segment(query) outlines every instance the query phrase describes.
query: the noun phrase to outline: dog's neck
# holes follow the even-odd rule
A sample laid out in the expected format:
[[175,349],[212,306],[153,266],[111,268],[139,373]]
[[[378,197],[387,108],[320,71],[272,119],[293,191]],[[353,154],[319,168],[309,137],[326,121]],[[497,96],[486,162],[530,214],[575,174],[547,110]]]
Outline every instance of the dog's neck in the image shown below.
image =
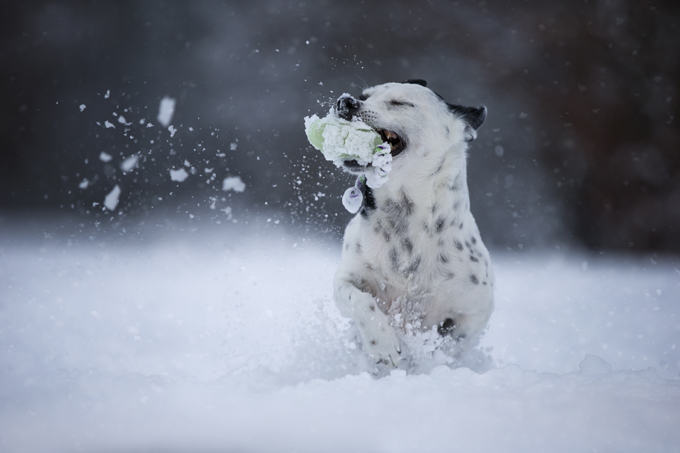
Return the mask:
[[414,166],[405,171],[393,172],[385,185],[368,194],[374,206],[370,206],[378,216],[387,207],[395,203],[408,206],[408,211],[424,219],[440,217],[444,212],[452,213],[452,217],[463,219],[465,213],[469,213],[469,193],[467,183],[466,145],[447,150],[440,158],[425,156]]

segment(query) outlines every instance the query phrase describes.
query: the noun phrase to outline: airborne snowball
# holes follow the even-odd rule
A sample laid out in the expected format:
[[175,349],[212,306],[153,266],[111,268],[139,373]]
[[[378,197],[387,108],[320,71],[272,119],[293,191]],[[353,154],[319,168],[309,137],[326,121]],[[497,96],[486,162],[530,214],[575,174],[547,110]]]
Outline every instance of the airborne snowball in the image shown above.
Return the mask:
[[130,156],[123,161],[120,166],[121,170],[124,172],[128,172],[134,168],[135,168],[138,162],[139,156],[135,154],[135,155]]
[[99,159],[103,162],[109,162],[112,160],[112,156],[107,153],[102,151],[99,156]]
[[171,123],[175,108],[176,101],[172,98],[166,96],[161,100],[158,114],[157,119],[164,127],[168,127]]
[[226,191],[230,190],[234,190],[236,192],[243,192],[245,189],[245,185],[240,178],[241,177],[236,176],[234,177],[228,177],[224,179],[223,184],[222,190]]
[[120,187],[117,184],[110,193],[105,197],[104,206],[111,211],[115,210],[119,202],[119,197],[121,193]]
[[178,169],[180,170],[170,170],[170,174],[172,182],[173,181],[182,182],[189,176],[187,172],[182,168]]

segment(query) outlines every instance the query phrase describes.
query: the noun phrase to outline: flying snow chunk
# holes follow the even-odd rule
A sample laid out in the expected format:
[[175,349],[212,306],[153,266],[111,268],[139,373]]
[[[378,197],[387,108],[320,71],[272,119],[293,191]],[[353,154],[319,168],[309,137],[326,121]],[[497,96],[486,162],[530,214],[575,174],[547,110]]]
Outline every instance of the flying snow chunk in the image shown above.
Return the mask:
[[177,131],[174,127],[175,126],[170,125],[168,128],[169,131],[171,135],[171,138],[174,137],[174,136]]
[[83,179],[83,181],[79,184],[79,188],[82,189],[86,189],[89,185],[89,181],[87,179]]
[[79,107],[79,108],[81,112],[85,110],[86,106],[85,104],[81,104]]
[[107,153],[102,151],[99,156],[99,159],[104,162],[109,162],[112,160],[112,156]]
[[164,127],[168,127],[171,123],[175,108],[176,100],[166,96],[161,100],[158,114],[157,119]]
[[123,172],[128,172],[134,168],[135,168],[138,162],[139,157],[135,154],[127,158],[121,163],[120,167]]
[[122,124],[126,124],[126,118],[125,120],[124,116],[120,115],[118,118],[118,122]]
[[240,177],[236,176],[234,177],[228,177],[224,179],[223,184],[222,190],[225,191],[233,190],[236,192],[243,192],[245,189],[245,185],[242,181]]
[[173,181],[182,182],[189,176],[187,172],[182,168],[178,169],[180,170],[170,170],[170,174],[172,182]]
[[105,197],[104,206],[111,211],[115,210],[119,202],[119,197],[121,193],[120,187],[117,184],[110,193]]
[[104,124],[106,128],[115,128],[115,125],[111,123],[107,120],[106,120]]

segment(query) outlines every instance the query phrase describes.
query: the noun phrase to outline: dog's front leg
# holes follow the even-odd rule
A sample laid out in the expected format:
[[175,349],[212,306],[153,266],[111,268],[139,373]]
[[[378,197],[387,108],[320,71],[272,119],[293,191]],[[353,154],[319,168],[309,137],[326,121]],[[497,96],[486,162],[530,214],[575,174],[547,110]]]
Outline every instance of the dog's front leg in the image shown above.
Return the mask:
[[335,276],[334,289],[336,304],[343,315],[350,317],[355,321],[360,332],[365,349],[368,354],[379,362],[396,367],[399,363],[401,350],[399,340],[393,328],[389,323],[387,316],[380,309],[376,301],[372,295],[362,291],[349,279],[340,274]]

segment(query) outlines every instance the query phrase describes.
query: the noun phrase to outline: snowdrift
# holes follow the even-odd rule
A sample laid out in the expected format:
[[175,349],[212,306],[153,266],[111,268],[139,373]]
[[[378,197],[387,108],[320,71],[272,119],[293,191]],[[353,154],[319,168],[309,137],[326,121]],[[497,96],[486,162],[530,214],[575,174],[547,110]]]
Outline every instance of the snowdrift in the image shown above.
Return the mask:
[[481,346],[461,363],[452,366],[424,349],[409,368],[372,376],[373,366],[361,350],[350,322],[339,315],[331,299],[331,282],[340,247],[256,225],[215,230],[195,230],[136,240],[115,240],[109,236],[78,234],[27,240],[7,230],[0,241],[0,450],[10,452],[133,451],[288,451],[311,452],[540,451],[680,451],[680,352],[680,271],[674,259],[610,257],[558,252],[535,255],[492,252],[498,283],[497,308]]

